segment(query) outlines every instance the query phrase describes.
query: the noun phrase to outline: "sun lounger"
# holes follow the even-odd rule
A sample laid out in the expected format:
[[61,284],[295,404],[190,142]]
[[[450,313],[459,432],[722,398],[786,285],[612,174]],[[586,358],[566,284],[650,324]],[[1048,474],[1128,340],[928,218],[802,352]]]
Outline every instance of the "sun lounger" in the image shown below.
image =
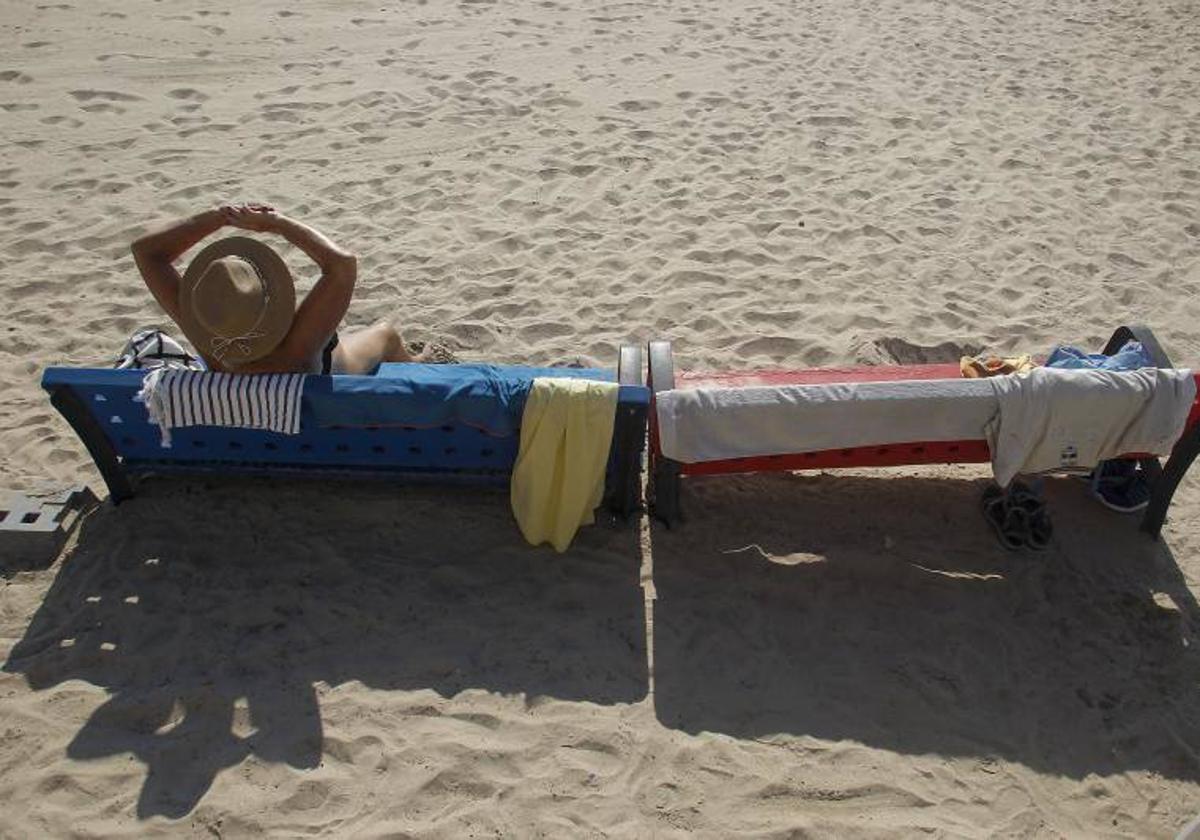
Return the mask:
[[640,498],[640,475],[649,392],[643,383],[642,348],[622,346],[617,369],[539,368],[516,366],[383,364],[375,376],[307,376],[304,383],[299,434],[289,435],[253,429],[201,426],[172,429],[170,449],[162,446],[159,428],[149,422],[145,405],[134,400],[143,383],[144,371],[55,367],[45,370],[41,384],[85,445],[106,482],[114,504],[133,496],[136,479],[149,474],[244,474],[310,476],[369,477],[504,484],[509,480],[519,447],[520,419],[529,383],[537,376],[578,377],[619,382],[620,389],[605,490],[605,505],[623,517],[637,509]]
[[[860,367],[828,369],[699,373],[675,371],[670,342],[656,341],[649,344],[649,385],[654,395],[650,412],[650,500],[654,514],[669,525],[679,521],[681,477],[687,476],[951,463],[988,463],[992,456],[981,431],[996,407],[985,380],[962,379],[959,364]],[[1200,400],[1193,404],[1184,432],[1164,466],[1156,458],[1130,452],[1126,457],[1139,461],[1151,482],[1152,496],[1141,527],[1157,538],[1176,487],[1200,449]],[[780,448],[797,427],[786,412],[776,421],[762,420],[762,413],[745,407],[746,397],[752,402],[758,387],[832,385],[830,405],[805,406],[806,437],[820,441],[837,437],[853,443],[796,452]],[[1152,332],[1144,327],[1121,327],[1112,337],[1103,352],[1112,355],[1131,339],[1140,340],[1159,368],[1173,367]],[[726,403],[715,399],[697,408],[665,393],[699,387],[752,388]],[[741,422],[738,410],[757,421],[758,426]]]

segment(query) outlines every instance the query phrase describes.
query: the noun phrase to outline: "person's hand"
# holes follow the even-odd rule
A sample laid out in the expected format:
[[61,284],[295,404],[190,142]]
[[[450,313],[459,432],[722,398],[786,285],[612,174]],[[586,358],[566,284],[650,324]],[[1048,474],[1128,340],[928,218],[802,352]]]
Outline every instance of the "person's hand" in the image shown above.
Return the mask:
[[242,229],[253,231],[264,232],[274,230],[281,216],[271,205],[251,203],[250,204],[224,205],[218,208],[226,224]]

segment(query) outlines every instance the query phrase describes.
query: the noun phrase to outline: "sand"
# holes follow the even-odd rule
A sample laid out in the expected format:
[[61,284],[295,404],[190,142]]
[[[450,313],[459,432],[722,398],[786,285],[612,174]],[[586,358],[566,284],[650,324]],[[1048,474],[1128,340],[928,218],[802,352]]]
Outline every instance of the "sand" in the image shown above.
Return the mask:
[[[1200,361],[1200,13],[1191,3],[1043,2],[506,2],[0,2],[0,461],[6,486],[101,484],[84,451],[37,386],[45,365],[105,363],[138,325],[164,321],[136,276],[127,243],[155,224],[226,201],[263,200],[314,224],[361,255],[350,327],[396,316],[410,339],[442,341],[469,361],[612,364],[619,341],[670,337],[687,368],[938,360],[968,349],[1045,352],[1057,340],[1097,347],[1121,321],[1148,321],[1182,363]],[[1086,499],[1077,481],[1048,486],[1058,537],[1043,557],[1003,553],[976,511],[986,472],[970,467],[851,474],[728,478],[689,482],[685,528],[595,526],[564,556],[523,546],[502,492],[246,482],[159,484],[127,506],[98,509],[54,565],[34,570],[0,566],[0,836],[721,837],[1167,837],[1200,811],[1199,491],[1187,481],[1160,544]],[[293,250],[286,255],[306,288],[312,274]]]

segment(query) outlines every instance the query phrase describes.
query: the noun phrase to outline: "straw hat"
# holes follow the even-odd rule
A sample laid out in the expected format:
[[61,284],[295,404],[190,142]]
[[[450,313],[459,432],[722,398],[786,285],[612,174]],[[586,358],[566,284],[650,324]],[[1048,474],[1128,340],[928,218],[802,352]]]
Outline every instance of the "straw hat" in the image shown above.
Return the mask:
[[219,240],[207,246],[192,260],[183,276],[180,291],[180,326],[197,351],[229,368],[263,358],[277,347],[289,331],[295,311],[295,292],[292,277],[282,258],[266,244],[250,238],[237,236]]

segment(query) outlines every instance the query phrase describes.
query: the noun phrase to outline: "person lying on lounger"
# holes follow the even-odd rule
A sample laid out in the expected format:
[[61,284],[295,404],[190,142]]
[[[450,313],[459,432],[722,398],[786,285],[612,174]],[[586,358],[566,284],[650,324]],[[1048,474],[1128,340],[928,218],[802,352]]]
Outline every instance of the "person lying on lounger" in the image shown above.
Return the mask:
[[[339,339],[337,330],[349,306],[356,279],[356,258],[314,229],[261,204],[245,204],[209,210],[137,239],[131,248],[143,280],[161,306],[191,342],[210,370],[243,373],[320,373],[371,374],[381,362],[427,361],[411,355],[393,325],[382,322]],[[283,237],[310,257],[322,271],[320,277],[297,309],[293,279],[283,259],[266,243],[239,235],[211,243],[194,258],[181,276],[172,263],[201,240],[226,226]]]

